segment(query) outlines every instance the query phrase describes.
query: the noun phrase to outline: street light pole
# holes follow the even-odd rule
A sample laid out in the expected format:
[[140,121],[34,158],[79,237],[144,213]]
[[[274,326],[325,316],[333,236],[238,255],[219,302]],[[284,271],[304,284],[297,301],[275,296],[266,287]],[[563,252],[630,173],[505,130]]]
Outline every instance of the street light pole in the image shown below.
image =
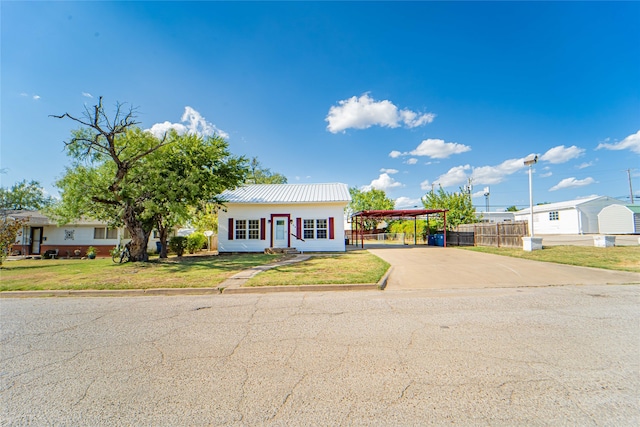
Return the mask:
[[529,155],[524,161],[525,165],[529,166],[529,182],[530,216],[529,223],[530,233],[530,237],[534,237],[534,230],[533,217],[534,219],[533,210],[533,202],[532,179],[532,166],[537,163],[538,157],[537,155]]

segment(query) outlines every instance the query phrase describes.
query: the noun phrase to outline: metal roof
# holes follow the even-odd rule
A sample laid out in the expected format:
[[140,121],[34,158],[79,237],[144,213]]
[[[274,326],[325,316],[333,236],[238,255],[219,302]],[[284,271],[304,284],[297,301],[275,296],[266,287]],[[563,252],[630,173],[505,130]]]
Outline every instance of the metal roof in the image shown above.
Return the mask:
[[[534,213],[551,211],[575,208],[583,204],[591,202],[595,200],[602,199],[608,199],[614,201],[620,202],[620,204],[625,203],[612,198],[605,196],[593,196],[585,198],[566,201],[539,205],[533,206]],[[515,212],[515,215],[529,214],[530,210],[531,209],[527,208]]]
[[349,202],[351,199],[348,186],[342,183],[322,183],[320,184],[256,184],[243,186],[233,190],[224,191],[221,195],[221,199],[226,203],[266,203],[270,204],[283,203],[311,203],[334,202]]

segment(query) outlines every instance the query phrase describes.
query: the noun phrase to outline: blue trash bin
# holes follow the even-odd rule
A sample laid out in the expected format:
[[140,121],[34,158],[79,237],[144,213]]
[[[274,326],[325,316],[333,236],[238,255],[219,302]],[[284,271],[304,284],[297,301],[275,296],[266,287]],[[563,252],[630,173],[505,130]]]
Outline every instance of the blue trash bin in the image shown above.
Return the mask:
[[431,246],[435,246],[436,244],[436,242],[435,235],[428,235],[428,245]]
[[160,254],[162,247],[162,246],[161,242],[157,241],[159,242],[156,242],[156,249],[158,254]]
[[436,246],[444,247],[444,234],[440,233],[436,234],[435,235]]

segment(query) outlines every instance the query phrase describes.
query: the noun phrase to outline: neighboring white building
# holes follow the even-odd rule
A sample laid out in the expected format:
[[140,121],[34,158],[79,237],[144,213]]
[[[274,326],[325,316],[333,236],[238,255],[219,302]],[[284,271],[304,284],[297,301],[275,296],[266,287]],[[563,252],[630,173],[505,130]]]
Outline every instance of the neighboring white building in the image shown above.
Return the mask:
[[510,211],[498,212],[486,212],[476,211],[476,216],[479,220],[479,222],[484,223],[492,223],[513,222],[515,217],[515,213]]
[[[59,225],[45,215],[38,211],[30,211],[22,210],[9,213],[9,218],[22,219],[28,220],[18,233],[11,252],[22,255],[41,255],[50,250],[57,250],[59,257],[74,256],[75,251],[80,251],[81,256],[84,256],[88,247],[93,245],[98,251],[97,255],[102,257],[109,256],[109,251],[120,243],[125,243],[130,240],[122,228],[117,229],[108,227],[104,222],[86,219],[80,220],[72,224]],[[152,251],[156,250],[156,232],[149,237],[148,250]]]
[[604,234],[640,234],[640,205],[611,205],[602,209],[598,215],[599,229],[599,233]]
[[268,248],[295,248],[301,251],[337,252],[346,250],[344,234],[344,209],[351,199],[347,185],[339,183],[325,184],[258,184],[244,186],[232,191],[224,191],[221,196],[226,208],[218,213],[218,251],[222,253],[229,252],[262,252]]
[[[534,218],[533,221],[535,235],[554,234],[595,234],[599,233],[598,219],[598,213],[604,208],[611,205],[625,205],[624,201],[605,196],[594,196],[592,197],[562,202],[539,205],[533,207]],[[515,212],[515,221],[529,221],[530,209],[528,208]]]

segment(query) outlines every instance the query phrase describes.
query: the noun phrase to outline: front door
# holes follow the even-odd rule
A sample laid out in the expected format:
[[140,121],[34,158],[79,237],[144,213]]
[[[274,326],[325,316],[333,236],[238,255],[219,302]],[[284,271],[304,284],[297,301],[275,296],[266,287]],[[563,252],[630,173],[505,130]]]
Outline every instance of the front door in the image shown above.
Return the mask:
[[284,217],[274,216],[272,220],[273,228],[272,237],[273,235],[273,247],[278,248],[287,248],[289,245],[289,224],[288,217]]
[[41,227],[31,228],[31,232],[30,239],[31,239],[30,254],[35,255],[39,255],[42,242],[43,228]]

